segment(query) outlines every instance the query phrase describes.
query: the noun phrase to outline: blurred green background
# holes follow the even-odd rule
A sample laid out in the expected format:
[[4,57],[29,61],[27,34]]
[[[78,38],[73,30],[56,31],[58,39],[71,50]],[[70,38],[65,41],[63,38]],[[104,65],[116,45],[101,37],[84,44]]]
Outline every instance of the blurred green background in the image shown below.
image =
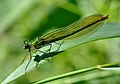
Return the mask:
[[[88,15],[97,13],[104,14],[109,14],[110,16],[107,22],[113,22],[117,23],[120,22],[120,0],[0,0],[0,83],[15,70],[20,64],[27,52],[23,48],[22,49],[24,40],[32,40],[36,37],[40,36],[53,29],[66,26],[75,21],[81,18],[88,16]],[[28,83],[46,78],[72,71],[89,67],[96,65],[120,61],[120,38],[113,38],[111,39],[105,39],[97,41],[91,42],[81,45],[77,46],[66,51],[51,59],[51,63],[47,62],[37,68],[33,70],[21,77],[11,82],[11,84],[23,84]],[[110,72],[105,72],[107,71],[102,72],[94,71],[95,72],[91,72],[83,74],[78,75],[74,77],[61,79],[63,80],[62,81],[63,82],[67,84],[71,83],[78,84],[120,84],[120,74],[118,74]],[[58,84],[62,80],[57,80],[52,83]]]

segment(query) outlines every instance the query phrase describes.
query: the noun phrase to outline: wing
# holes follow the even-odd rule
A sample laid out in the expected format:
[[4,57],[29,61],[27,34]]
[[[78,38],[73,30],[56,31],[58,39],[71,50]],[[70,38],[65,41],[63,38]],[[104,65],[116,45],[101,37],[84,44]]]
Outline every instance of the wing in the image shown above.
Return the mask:
[[50,32],[46,34],[41,37],[42,38],[46,40],[46,42],[50,43],[56,41],[63,39],[63,40],[66,39],[73,38],[77,36],[82,36],[94,30],[96,30],[101,27],[97,27],[104,22],[104,19],[105,21],[108,17],[108,15],[105,15],[105,16],[101,14],[94,14],[92,15],[91,15],[81,20],[79,20],[75,22],[70,25],[67,26],[67,27],[55,30]]

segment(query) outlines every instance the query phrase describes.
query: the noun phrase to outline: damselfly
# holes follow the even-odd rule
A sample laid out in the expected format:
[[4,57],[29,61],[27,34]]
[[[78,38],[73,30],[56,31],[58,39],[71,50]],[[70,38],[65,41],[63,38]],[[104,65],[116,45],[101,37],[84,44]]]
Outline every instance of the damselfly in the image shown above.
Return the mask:
[[[50,47],[49,52],[52,46],[51,45],[52,42],[60,41],[58,40],[63,40],[72,36],[73,37],[77,34],[79,36],[85,35],[86,34],[90,32],[99,28],[98,26],[103,23],[107,18],[108,20],[108,15],[109,17],[108,13],[107,15],[98,14],[94,14],[92,15],[91,15],[83,19],[77,21],[71,24],[66,27],[60,29],[60,28],[51,32],[48,33],[42,36],[37,38],[32,42],[30,42],[24,41],[24,49],[28,49],[28,51],[30,54],[30,59],[25,69],[25,71],[32,58],[31,51],[31,47],[33,50],[37,50],[46,45],[49,45]],[[45,52],[39,51],[43,53]],[[26,57],[25,55],[25,57],[24,60]]]

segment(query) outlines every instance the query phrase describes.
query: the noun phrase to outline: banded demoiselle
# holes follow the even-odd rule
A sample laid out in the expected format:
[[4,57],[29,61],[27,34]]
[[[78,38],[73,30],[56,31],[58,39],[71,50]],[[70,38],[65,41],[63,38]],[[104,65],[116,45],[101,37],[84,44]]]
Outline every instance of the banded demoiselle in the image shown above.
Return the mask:
[[[79,20],[71,24],[66,27],[57,29],[58,30],[54,30],[50,32],[48,32],[48,33],[44,35],[39,37],[32,42],[29,42],[29,43],[26,41],[24,41],[24,49],[28,49],[28,51],[30,54],[30,59],[25,69],[25,71],[32,58],[31,52],[31,48],[35,50],[37,50],[46,45],[50,45],[50,50],[51,48],[51,43],[61,40],[62,40],[72,37],[77,36],[75,35],[82,36],[99,28],[98,26],[103,23],[104,23],[105,20],[108,19],[109,14],[108,16],[108,14],[104,15],[100,14],[94,14],[92,15],[91,15],[85,18]],[[40,51],[43,53],[45,52]],[[25,55],[25,57],[24,60],[26,57]]]

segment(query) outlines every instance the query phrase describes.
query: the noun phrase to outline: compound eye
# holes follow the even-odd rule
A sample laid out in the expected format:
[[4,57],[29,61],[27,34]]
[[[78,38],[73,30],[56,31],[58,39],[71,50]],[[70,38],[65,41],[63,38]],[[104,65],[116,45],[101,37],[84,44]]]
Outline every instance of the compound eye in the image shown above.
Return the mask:
[[28,49],[30,46],[27,44],[26,43],[23,47],[24,49]]
[[25,39],[23,48],[25,49],[29,49],[30,47],[30,46],[26,40]]

